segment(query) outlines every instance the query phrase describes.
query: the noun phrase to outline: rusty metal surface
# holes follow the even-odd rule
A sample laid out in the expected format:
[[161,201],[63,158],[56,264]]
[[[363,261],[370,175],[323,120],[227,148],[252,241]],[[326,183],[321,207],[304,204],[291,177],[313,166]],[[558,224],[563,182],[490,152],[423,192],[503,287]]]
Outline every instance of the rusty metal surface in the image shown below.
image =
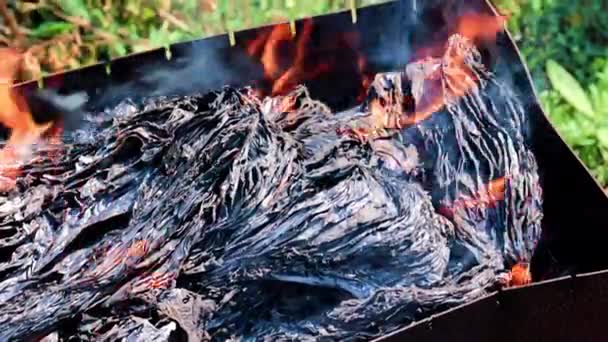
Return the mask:
[[[533,120],[534,151],[539,162],[544,192],[543,238],[531,265],[536,278],[554,278],[559,275],[596,271],[608,268],[608,251],[605,247],[608,235],[608,198],[584,166],[562,139],[548,120],[540,106],[528,72],[510,35],[506,34],[498,39],[498,64],[509,69],[513,77],[513,84],[527,105],[528,114]],[[423,321],[387,337],[383,341],[473,341],[598,341],[608,337],[603,310],[608,305],[608,272],[556,279],[505,291]],[[90,109],[99,109],[128,97],[146,96],[150,94],[167,95],[182,91],[203,92],[228,84],[243,85],[261,78],[260,67],[243,58],[243,47],[238,44],[259,33],[259,28],[236,33],[237,47],[230,47],[227,35],[171,45],[172,59],[167,61],[164,48],[109,61],[112,73],[107,76],[105,63],[44,78],[44,85],[64,93],[86,91],[91,99]],[[331,31],[356,32],[361,35],[363,53],[370,57],[372,71],[392,70],[405,66],[407,54],[394,54],[413,47],[423,33],[407,14],[413,3],[409,0],[373,6],[359,10],[357,24],[352,24],[350,11],[315,18],[316,33],[321,41]],[[180,89],[158,89],[156,84],[145,82],[150,70],[161,69],[173,73],[183,69],[185,64],[197,66],[188,73],[201,75]],[[329,100],[344,101],[345,94],[333,93],[343,81],[338,75],[335,80],[312,85],[312,91]],[[468,1],[470,8],[489,13],[495,11],[487,1]],[[194,63],[202,51],[212,52],[216,64]],[[208,68],[225,68],[225,72],[209,78]],[[35,91],[36,83],[18,85],[25,91]],[[388,51],[393,54],[389,56],[378,51]],[[296,26],[301,27],[304,21],[299,21]]]

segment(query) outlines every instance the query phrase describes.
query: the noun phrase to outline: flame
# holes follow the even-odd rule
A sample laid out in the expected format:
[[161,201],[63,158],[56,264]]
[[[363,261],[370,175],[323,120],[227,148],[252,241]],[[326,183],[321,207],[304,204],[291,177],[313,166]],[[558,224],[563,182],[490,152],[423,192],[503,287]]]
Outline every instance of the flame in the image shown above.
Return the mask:
[[309,55],[308,48],[310,37],[313,27],[311,20],[306,20],[302,31],[294,40],[289,24],[281,24],[274,26],[270,32],[264,32],[249,44],[247,51],[250,56],[259,56],[260,60],[264,69],[265,78],[272,83],[271,95],[277,95],[284,94],[291,90],[296,86],[298,82],[314,77],[323,72],[328,71],[328,66],[322,63],[311,68],[306,63],[306,59]]
[[[261,96],[275,96],[287,94],[300,84],[318,79],[328,73],[334,72],[339,68],[358,74],[360,87],[357,98],[358,103],[363,102],[375,76],[369,72],[366,58],[359,51],[359,36],[355,33],[344,33],[334,34],[326,32],[321,40],[315,34],[313,20],[309,19],[303,22],[295,37],[288,24],[280,24],[259,32],[255,38],[245,42],[246,54],[259,61],[263,69],[265,84],[254,91]],[[476,76],[465,62],[465,58],[475,49],[475,42],[495,39],[497,33],[504,29],[506,17],[474,14],[462,15],[451,27],[449,39],[438,44],[431,44],[418,50],[413,64],[427,64],[426,68],[422,74],[417,75],[417,82],[420,88],[415,99],[415,112],[386,121],[382,128],[401,128],[417,124],[445,107],[446,98],[456,99],[465,95],[478,85]],[[370,108],[373,117],[384,122],[385,107],[374,104]],[[354,55],[339,55],[343,50],[352,51]],[[352,133],[362,137],[368,133],[356,131]],[[349,63],[353,64],[351,69],[343,69]]]
[[401,116],[399,127],[405,127],[416,124],[426,119],[434,113],[440,110],[444,105],[444,95],[441,81],[442,73],[442,60],[437,58],[427,57],[408,65],[406,71],[408,77],[412,82],[412,90],[415,106],[415,112],[405,116]]
[[506,177],[501,177],[491,181],[478,193],[471,197],[464,197],[459,199],[454,202],[453,206],[456,207],[469,209],[482,206],[489,207],[493,207],[498,202],[504,200],[506,184]]
[[530,267],[529,263],[520,262],[516,264],[511,268],[510,277],[510,286],[519,286],[526,285],[532,282],[532,276],[530,271]]
[[[424,74],[418,75],[422,90],[421,95],[416,98],[416,112],[399,119],[398,128],[405,127],[419,123],[444,107],[446,95],[454,99],[464,96],[477,86],[477,81],[476,77],[465,63],[466,49],[475,49],[474,43],[480,41],[495,41],[497,34],[504,30],[507,16],[497,16],[477,14],[467,14],[460,17],[450,35],[447,43],[430,45],[418,49],[415,54],[416,58],[412,64],[428,65]],[[440,70],[439,76],[434,70]],[[453,44],[454,39],[460,41]],[[445,82],[450,82],[447,88]]]
[[[349,66],[348,63],[356,64],[353,72],[358,73],[361,79],[361,90],[358,95],[360,100],[364,97],[366,88],[371,82],[371,76],[365,72],[367,65],[365,58],[356,52],[359,43],[357,35],[350,33],[341,33],[330,39],[324,39],[321,44],[327,44],[331,41],[331,46],[320,46],[313,39],[314,24],[312,19],[303,20],[302,27],[294,38],[289,24],[278,24],[266,30],[262,30],[255,38],[247,42],[245,48],[247,54],[261,63],[264,73],[264,81],[270,85],[269,91],[260,91],[264,95],[284,95],[293,90],[299,85],[307,81],[315,80],[324,75]],[[354,61],[345,62],[336,52],[344,52],[347,51],[356,53]]]
[[501,177],[491,181],[487,184],[477,193],[471,196],[464,195],[457,199],[449,206],[443,206],[439,208],[439,212],[445,216],[452,218],[454,217],[456,213],[460,213],[464,210],[479,208],[492,208],[500,201],[504,200],[505,196],[506,182],[506,177]]
[[272,79],[276,79],[281,76],[287,66],[280,53],[283,50],[293,44],[291,41],[291,32],[289,27],[287,24],[275,25],[272,30],[263,32],[248,45],[247,51],[250,56],[258,56],[263,66],[265,77]]
[[[41,124],[35,122],[24,97],[13,89],[12,85],[24,56],[11,49],[0,49],[0,90],[0,125],[10,129],[10,137],[0,151],[0,192],[7,192],[15,187],[17,178],[21,173],[21,165],[29,160],[33,151],[33,147],[55,123],[52,122]],[[61,133],[58,129],[50,133],[51,140],[57,141]]]
[[[492,15],[473,13],[470,13],[459,16],[448,32],[448,36],[459,34],[474,42],[491,42],[495,41],[498,33],[504,31],[509,16],[505,15]],[[441,58],[445,51],[445,40],[438,41],[428,45],[420,47],[415,51],[413,60],[417,60],[429,57]]]
[[460,17],[457,23],[455,33],[458,33],[469,39],[474,40],[494,41],[496,39],[496,35],[504,30],[508,17],[504,15],[492,16],[494,15],[474,14],[467,14]]
[[[430,57],[425,57],[410,63],[406,69],[407,78],[412,82],[412,91],[416,110],[412,113],[402,113],[393,126],[386,128],[402,128],[415,125],[427,119],[433,114],[441,110],[445,105],[446,96],[454,99],[464,96],[477,86],[477,79],[470,71],[464,60],[467,53],[466,49],[472,47],[467,40],[456,35],[451,37],[445,47],[444,55],[440,58]],[[372,108],[372,115],[374,110],[381,112],[382,108]],[[457,40],[461,43],[452,43]]]

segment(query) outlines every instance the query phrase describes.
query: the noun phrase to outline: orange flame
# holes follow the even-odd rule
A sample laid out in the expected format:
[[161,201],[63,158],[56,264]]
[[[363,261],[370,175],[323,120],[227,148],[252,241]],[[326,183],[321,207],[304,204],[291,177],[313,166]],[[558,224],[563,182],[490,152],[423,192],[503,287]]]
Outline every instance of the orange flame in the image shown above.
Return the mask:
[[510,277],[510,286],[521,286],[526,285],[532,282],[532,276],[530,271],[530,267],[529,263],[520,262],[516,264],[511,268]]
[[[10,129],[11,133],[8,140],[0,151],[0,192],[8,191],[14,188],[16,184],[16,179],[21,173],[21,165],[27,161],[33,151],[33,147],[53,125],[53,122],[41,124],[35,122],[24,97],[12,88],[13,81],[19,69],[23,56],[12,49],[0,49],[0,95],[0,125]],[[55,128],[50,137],[56,141],[61,132]]]
[[[255,91],[258,95],[284,95],[293,90],[299,84],[325,77],[326,73],[332,73],[351,62],[351,73],[358,73],[360,87],[357,100],[362,103],[375,75],[368,72],[367,59],[359,52],[359,36],[355,33],[343,33],[330,37],[326,35],[320,40],[314,33],[313,19],[303,21],[302,27],[294,38],[288,24],[279,24],[261,32],[253,39],[247,42],[245,48],[248,55],[259,61],[263,69],[267,89],[263,86]],[[426,119],[444,107],[446,96],[454,99],[464,96],[478,85],[476,77],[465,62],[465,58],[475,46],[475,42],[495,39],[497,33],[504,29],[506,17],[474,14],[468,14],[459,18],[449,31],[450,35],[449,41],[430,45],[417,51],[415,63],[427,64],[431,66],[426,74],[418,74],[418,82],[423,86],[415,101],[415,111],[388,121],[381,127],[388,128],[401,128],[414,125]],[[384,107],[380,106],[371,106],[372,118],[383,120]],[[340,51],[345,50],[355,53],[336,57]],[[457,36],[456,42],[452,44],[452,38]],[[357,132],[365,136],[365,132]]]
[[[496,40],[496,36],[505,29],[505,25],[509,17],[506,15],[500,15],[496,16],[484,14],[470,13],[459,17],[449,31],[448,36],[459,34],[474,42],[492,42]],[[414,60],[418,60],[428,57],[441,57],[445,51],[445,46],[444,41],[432,43],[426,46],[420,47],[415,51]]]
[[491,207],[495,205],[498,201],[504,200],[505,193],[506,181],[505,177],[501,177],[496,179],[489,182],[482,190],[472,197],[469,198],[465,197],[461,198],[454,202],[454,207],[467,208],[473,208],[482,206]]
[[309,53],[308,48],[311,33],[313,28],[311,20],[305,21],[303,30],[294,40],[289,24],[282,24],[274,26],[270,32],[265,32],[251,42],[247,48],[248,54],[252,56],[258,55],[263,66],[265,77],[272,82],[272,87],[271,94],[274,95],[284,94],[295,87],[298,82],[314,77],[327,70],[327,65],[321,64],[311,68],[306,63],[306,58]]
[[366,61],[363,57],[357,54],[354,60],[345,62],[333,52],[351,51],[356,53],[359,38],[353,34],[341,34],[336,36],[329,46],[318,46],[313,40],[314,24],[312,18],[303,22],[302,28],[294,38],[289,24],[278,24],[267,30],[263,30],[257,37],[247,43],[245,48],[248,55],[260,61],[263,68],[265,81],[271,84],[269,95],[284,95],[293,90],[300,84],[308,81],[317,79],[321,76],[351,63],[356,66],[354,72],[358,72],[361,78],[362,88],[359,95],[364,94],[371,80],[370,75],[366,74],[365,70],[367,66]]
[[472,40],[478,40],[493,41],[496,39],[496,35],[504,30],[508,17],[503,15],[497,16],[478,14],[468,14],[460,17],[458,21],[455,34],[456,32]]
[[455,200],[450,206],[445,206],[438,209],[444,215],[448,217],[454,217],[455,213],[460,212],[463,210],[484,207],[490,208],[494,206],[505,198],[506,179],[504,176],[491,181],[478,192],[472,196],[463,196]]
[[[412,84],[415,107],[414,113],[403,113],[395,122],[387,128],[404,128],[420,123],[444,107],[446,96],[453,98],[460,98],[468,93],[477,86],[477,78],[465,63],[466,49],[474,48],[471,42],[456,36],[449,38],[459,42],[447,42],[442,58],[424,57],[409,64],[406,73]],[[382,111],[382,108],[376,108],[377,111]]]
[[504,30],[507,17],[476,14],[468,14],[460,17],[450,37],[456,34],[466,38],[465,45],[471,45],[462,47],[458,44],[444,44],[420,48],[415,55],[419,58],[413,63],[424,64],[435,63],[436,67],[441,70],[442,75],[438,77],[436,73],[430,73],[424,76],[424,97],[417,99],[416,113],[402,117],[399,121],[398,127],[405,127],[416,124],[426,119],[434,113],[440,110],[445,106],[444,99],[445,95],[441,85],[441,77],[450,81],[449,95],[454,98],[462,97],[472,90],[476,85],[476,78],[469,69],[464,60],[466,52],[461,49],[474,48],[473,44],[477,41],[494,41],[498,33]]

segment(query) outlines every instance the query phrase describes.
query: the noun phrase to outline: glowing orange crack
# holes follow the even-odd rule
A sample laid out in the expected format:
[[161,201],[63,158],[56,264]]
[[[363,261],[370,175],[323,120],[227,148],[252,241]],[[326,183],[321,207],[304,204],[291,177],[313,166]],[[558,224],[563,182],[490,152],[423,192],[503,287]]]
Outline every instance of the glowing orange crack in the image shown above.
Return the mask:
[[505,198],[506,179],[504,176],[491,181],[483,187],[475,194],[471,196],[461,196],[454,201],[449,205],[441,206],[438,210],[441,214],[452,219],[457,213],[462,213],[463,210],[486,207],[484,208],[490,208],[494,206]]

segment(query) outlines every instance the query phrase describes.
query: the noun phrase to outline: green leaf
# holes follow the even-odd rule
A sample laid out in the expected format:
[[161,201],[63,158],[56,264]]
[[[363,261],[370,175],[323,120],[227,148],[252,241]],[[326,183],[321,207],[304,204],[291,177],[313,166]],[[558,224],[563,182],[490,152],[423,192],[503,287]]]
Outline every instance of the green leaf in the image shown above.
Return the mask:
[[90,17],[91,17],[93,21],[92,25],[107,27],[108,25],[108,21],[103,13],[100,9],[96,8],[91,11]]
[[84,0],[60,0],[59,4],[63,11],[65,11],[68,15],[73,16],[77,16],[85,19],[90,21],[89,13]]
[[168,37],[168,41],[169,43],[173,43],[178,42],[182,40],[185,40],[187,36],[185,33],[178,31],[173,31],[175,32],[171,32]]
[[48,38],[71,31],[75,27],[71,23],[63,22],[45,22],[40,25],[31,31],[31,35],[35,37],[44,39]]
[[115,56],[123,56],[127,54],[128,53],[127,48],[125,45],[125,44],[117,42],[112,45],[113,51]]
[[598,140],[602,146],[603,148],[608,149],[608,127],[605,127],[598,129],[597,132],[596,132]]
[[142,12],[142,19],[145,20],[149,20],[154,18],[157,16],[155,11],[153,9],[146,7],[145,7]]
[[547,75],[552,85],[560,94],[565,100],[580,112],[590,117],[594,117],[594,111],[591,102],[583,88],[571,74],[559,64],[553,60],[549,60],[546,64]]
[[156,47],[161,46],[162,44],[162,34],[160,30],[156,28],[151,28],[149,36],[149,38],[148,38],[151,44],[152,45]]
[[137,16],[138,15],[140,14],[140,10],[139,3],[135,1],[127,1],[126,4],[125,8],[127,12],[129,12]]

